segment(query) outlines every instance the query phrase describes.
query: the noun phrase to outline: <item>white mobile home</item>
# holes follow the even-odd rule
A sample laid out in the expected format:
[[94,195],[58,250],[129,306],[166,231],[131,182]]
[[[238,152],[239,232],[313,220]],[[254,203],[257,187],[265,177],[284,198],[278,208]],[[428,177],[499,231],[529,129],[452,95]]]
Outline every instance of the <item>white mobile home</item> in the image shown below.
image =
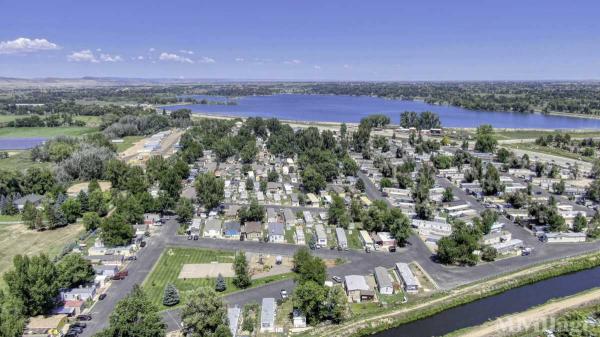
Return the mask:
[[404,289],[408,292],[418,292],[420,285],[418,281],[410,269],[409,265],[405,263],[396,263],[396,270],[398,274],[404,285]]

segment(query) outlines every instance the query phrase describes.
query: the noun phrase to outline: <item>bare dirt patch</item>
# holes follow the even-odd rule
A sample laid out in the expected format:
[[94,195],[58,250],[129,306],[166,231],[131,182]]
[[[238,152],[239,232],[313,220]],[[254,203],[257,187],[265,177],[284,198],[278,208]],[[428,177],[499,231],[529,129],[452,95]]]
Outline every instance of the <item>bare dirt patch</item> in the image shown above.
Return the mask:
[[178,277],[180,279],[208,278],[216,278],[220,274],[224,277],[234,277],[235,275],[232,263],[205,263],[201,264],[184,264],[182,268]]

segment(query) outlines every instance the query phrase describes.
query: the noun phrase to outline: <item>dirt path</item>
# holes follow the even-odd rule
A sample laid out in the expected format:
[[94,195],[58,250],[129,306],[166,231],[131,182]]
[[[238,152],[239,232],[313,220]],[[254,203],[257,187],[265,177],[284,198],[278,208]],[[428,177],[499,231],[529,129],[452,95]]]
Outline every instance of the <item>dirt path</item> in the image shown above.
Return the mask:
[[572,296],[562,300],[556,301],[522,312],[505,316],[465,332],[461,333],[461,337],[495,337],[502,336],[506,334],[513,334],[520,331],[525,327],[539,326],[543,322],[558,315],[568,309],[574,309],[600,300],[600,289],[594,289],[594,290],[577,295]]

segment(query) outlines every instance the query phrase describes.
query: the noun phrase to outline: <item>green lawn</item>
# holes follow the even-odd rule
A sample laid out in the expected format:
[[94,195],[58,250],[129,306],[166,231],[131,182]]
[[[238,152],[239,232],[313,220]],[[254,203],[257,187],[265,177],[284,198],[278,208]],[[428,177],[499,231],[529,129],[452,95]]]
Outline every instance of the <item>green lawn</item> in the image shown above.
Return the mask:
[[294,244],[295,242],[294,237],[295,231],[294,229],[290,229],[285,231],[285,239],[287,243]]
[[520,143],[516,144],[504,144],[511,148],[519,149],[523,150],[537,152],[552,155],[573,159],[591,162],[595,159],[592,157],[588,157],[565,150],[552,147],[540,146],[533,143]]
[[8,138],[31,137],[53,137],[62,135],[71,136],[80,136],[97,130],[95,128],[83,127],[23,127],[21,128],[0,128],[0,138]]
[[9,151],[9,157],[4,159],[0,159],[0,169],[9,170],[24,170],[31,167],[51,167],[53,163],[43,162],[35,162],[31,160],[31,155],[29,150],[25,150],[21,151]]
[[135,143],[144,138],[144,136],[126,136],[128,137],[123,137],[123,143],[116,143],[117,151],[117,152],[121,152],[127,149],[133,145]]
[[0,222],[19,222],[21,219],[21,215],[19,214],[15,215],[0,215]]
[[[209,250],[190,248],[178,248],[172,247],[165,250],[151,272],[144,281],[143,287],[151,300],[162,309],[168,309],[162,303],[164,289],[168,283],[173,283],[179,291],[181,299],[180,305],[185,303],[187,297],[191,292],[200,287],[207,287],[214,288],[216,282],[215,278],[190,279],[178,279],[179,274],[184,264],[217,262],[222,263],[229,263],[233,262],[234,256],[234,252]],[[292,277],[291,273],[285,274],[253,280],[251,287],[257,287],[275,281],[286,279]],[[227,294],[239,290],[232,282],[232,278],[226,278],[227,290],[221,294]]]
[[[74,116],[75,121],[76,120],[83,121],[85,122],[87,127],[96,127],[100,125],[101,119],[99,116]],[[0,123],[4,123],[12,121],[18,118],[23,118],[29,116],[15,115],[0,115]]]
[[348,244],[349,248],[362,250],[363,248],[362,242],[359,235],[359,231],[358,229],[354,229],[351,234],[347,233],[350,231],[346,231],[348,242]]

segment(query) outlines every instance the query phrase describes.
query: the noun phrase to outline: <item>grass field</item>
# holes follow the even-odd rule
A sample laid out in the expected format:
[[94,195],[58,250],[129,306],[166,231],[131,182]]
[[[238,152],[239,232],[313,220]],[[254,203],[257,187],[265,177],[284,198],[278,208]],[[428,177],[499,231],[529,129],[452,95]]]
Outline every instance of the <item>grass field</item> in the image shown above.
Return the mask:
[[569,133],[572,138],[579,138],[600,137],[600,131],[567,132],[558,130],[539,131],[534,130],[525,130],[521,131],[497,131],[494,133],[497,139],[501,140],[516,139],[535,139],[541,136],[545,136],[550,134],[561,133]]
[[353,231],[352,229],[352,234],[348,234],[348,230],[347,232],[348,246],[352,249],[357,249],[362,250],[363,248],[362,242],[359,235],[359,231],[358,229],[354,229]]
[[0,169],[11,170],[25,170],[31,167],[51,167],[53,163],[45,162],[35,162],[31,160],[31,155],[29,150],[25,150],[21,151],[9,151],[9,157],[4,159],[0,159]]
[[19,214],[15,215],[0,215],[0,222],[17,222],[21,220],[21,215]]
[[61,135],[72,136],[80,136],[97,130],[95,128],[83,127],[33,127],[11,128],[6,128],[0,128],[0,138],[8,138],[31,137],[53,137]]
[[537,152],[552,155],[573,159],[580,160],[588,162],[593,162],[594,158],[592,157],[588,157],[578,154],[573,153],[568,151],[552,147],[539,146],[534,143],[520,143],[516,144],[504,144],[511,148],[519,149],[523,150]]
[[[19,254],[35,255],[40,253],[44,253],[52,257],[57,255],[65,245],[78,239],[84,231],[82,224],[74,224],[58,229],[40,232],[26,229],[23,224],[17,224],[3,225],[0,226],[0,276],[12,267],[12,261],[13,257]],[[0,290],[5,287],[4,280],[0,277]]]
[[118,143],[116,144],[117,150],[117,152],[121,152],[127,149],[135,144],[135,143],[144,138],[144,136],[126,136],[128,137],[123,137],[123,143]]
[[[74,116],[75,121],[76,120],[83,121],[85,122],[87,127],[96,127],[100,125],[101,119],[99,116]],[[23,118],[28,116],[14,115],[0,115],[0,123],[4,123],[12,121],[18,118]]]
[[[162,303],[164,289],[168,283],[173,283],[179,291],[181,300],[180,305],[185,303],[187,297],[191,292],[200,287],[207,287],[214,288],[216,280],[212,278],[192,279],[178,279],[178,276],[184,264],[197,263],[206,263],[217,262],[222,263],[233,262],[234,256],[234,252],[219,251],[189,248],[176,248],[172,247],[165,250],[151,272],[144,281],[143,287],[151,300],[162,309],[168,309]],[[261,278],[253,281],[251,287],[257,287],[271,282],[290,278],[292,274],[285,274],[276,276]],[[232,278],[225,278],[227,285],[227,290],[221,294],[227,294],[239,290],[232,282]]]

